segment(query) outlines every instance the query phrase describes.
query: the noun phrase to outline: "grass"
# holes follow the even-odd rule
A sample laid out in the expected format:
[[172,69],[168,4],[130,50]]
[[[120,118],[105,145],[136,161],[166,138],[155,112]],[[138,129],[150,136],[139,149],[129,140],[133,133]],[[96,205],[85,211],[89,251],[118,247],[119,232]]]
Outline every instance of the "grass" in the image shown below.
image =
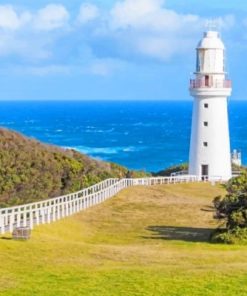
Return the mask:
[[78,295],[101,296],[127,296],[131,295],[150,296],[162,295],[167,296],[206,296],[217,295],[221,296],[247,295],[247,247],[212,244],[208,242],[210,234],[216,227],[216,223],[212,218],[211,200],[217,195],[225,193],[221,187],[208,184],[183,184],[149,187],[133,187],[121,192],[118,196],[103,204],[71,217],[50,225],[40,226],[33,231],[31,240],[26,242],[9,240],[7,236],[0,240],[0,295],[18,295],[67,296]]

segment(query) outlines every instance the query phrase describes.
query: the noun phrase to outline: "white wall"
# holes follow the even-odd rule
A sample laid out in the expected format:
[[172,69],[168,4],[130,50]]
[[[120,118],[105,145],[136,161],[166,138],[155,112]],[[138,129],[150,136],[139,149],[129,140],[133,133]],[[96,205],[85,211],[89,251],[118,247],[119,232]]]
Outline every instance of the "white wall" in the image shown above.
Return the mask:
[[[230,150],[229,131],[228,120],[227,99],[225,93],[225,97],[197,96],[194,101],[191,138],[190,150],[189,173],[194,175],[201,176],[201,165],[209,165],[209,177],[219,176],[226,180],[231,179],[231,159]],[[204,147],[203,142],[207,142],[209,147]],[[203,107],[206,102],[208,104],[208,108]],[[204,126],[204,121],[208,122],[208,126]]]

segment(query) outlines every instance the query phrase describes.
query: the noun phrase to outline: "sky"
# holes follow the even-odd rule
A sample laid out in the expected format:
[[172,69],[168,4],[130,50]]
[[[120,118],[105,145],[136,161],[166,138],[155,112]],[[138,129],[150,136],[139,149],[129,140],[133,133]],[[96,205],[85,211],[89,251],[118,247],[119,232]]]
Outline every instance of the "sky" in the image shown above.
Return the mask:
[[222,38],[227,49],[227,64],[229,78],[233,80],[233,100],[247,100],[247,61],[246,57],[247,47],[247,2],[242,0],[209,0],[205,1],[195,0],[73,0],[28,0],[24,1],[14,0],[0,2],[0,100],[190,100],[188,88],[190,78],[195,68],[195,48],[201,37],[208,19],[217,19]]

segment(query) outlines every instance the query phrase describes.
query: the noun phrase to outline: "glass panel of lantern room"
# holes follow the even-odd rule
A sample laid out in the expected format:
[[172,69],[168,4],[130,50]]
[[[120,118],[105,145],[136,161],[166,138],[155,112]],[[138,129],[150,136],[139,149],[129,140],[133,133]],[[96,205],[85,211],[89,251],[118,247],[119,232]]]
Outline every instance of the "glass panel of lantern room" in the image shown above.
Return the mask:
[[199,51],[199,72],[204,72],[204,51],[205,50],[201,49]]
[[199,50],[197,50],[196,64],[196,72],[200,72],[200,61],[199,54]]

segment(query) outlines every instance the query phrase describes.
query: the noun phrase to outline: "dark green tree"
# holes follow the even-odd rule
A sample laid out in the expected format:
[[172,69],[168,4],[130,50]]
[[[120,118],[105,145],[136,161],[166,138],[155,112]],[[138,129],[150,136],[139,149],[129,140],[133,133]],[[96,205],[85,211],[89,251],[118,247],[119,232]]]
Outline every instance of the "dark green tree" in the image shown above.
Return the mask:
[[214,205],[216,209],[216,218],[225,220],[227,229],[233,229],[237,227],[247,227],[247,169],[241,173],[240,176],[231,179],[226,186],[227,193],[225,197],[216,197],[214,201]]

